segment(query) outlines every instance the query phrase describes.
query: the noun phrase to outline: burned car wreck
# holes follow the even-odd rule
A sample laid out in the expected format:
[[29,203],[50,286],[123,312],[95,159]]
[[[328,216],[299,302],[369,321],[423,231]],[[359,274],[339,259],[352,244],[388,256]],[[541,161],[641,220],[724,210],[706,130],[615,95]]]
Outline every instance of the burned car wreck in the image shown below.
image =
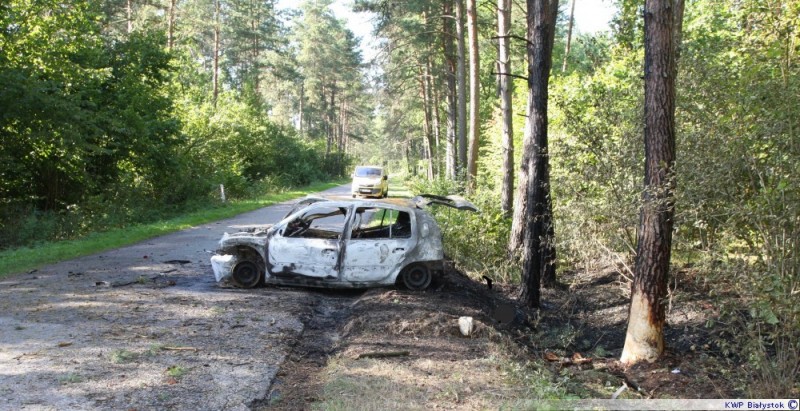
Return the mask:
[[249,288],[262,284],[293,285],[332,288],[355,288],[401,284],[412,290],[423,290],[430,285],[433,277],[443,266],[443,252],[441,232],[437,223],[425,208],[433,204],[440,204],[462,210],[478,211],[473,204],[457,196],[420,195],[412,199],[368,200],[316,197],[303,198],[284,219],[274,225],[231,234],[225,233],[219,243],[219,248],[210,261],[217,281],[230,283],[238,287]]

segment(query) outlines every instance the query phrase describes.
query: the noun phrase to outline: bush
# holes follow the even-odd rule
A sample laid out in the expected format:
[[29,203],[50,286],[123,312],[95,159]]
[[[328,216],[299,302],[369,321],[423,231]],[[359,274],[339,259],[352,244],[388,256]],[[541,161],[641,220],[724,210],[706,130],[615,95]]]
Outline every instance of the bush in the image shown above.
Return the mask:
[[[484,275],[500,282],[519,282],[520,278],[519,266],[509,261],[507,247],[511,225],[511,219],[503,214],[499,206],[499,195],[482,184],[478,184],[478,188],[468,199],[481,211],[476,213],[457,211],[447,207],[432,207],[431,210],[442,230],[445,252],[446,256],[454,261],[458,267],[477,279]],[[443,195],[455,194],[463,191],[463,184],[443,179],[429,181],[422,178],[411,178],[408,183],[413,194],[425,193]]]

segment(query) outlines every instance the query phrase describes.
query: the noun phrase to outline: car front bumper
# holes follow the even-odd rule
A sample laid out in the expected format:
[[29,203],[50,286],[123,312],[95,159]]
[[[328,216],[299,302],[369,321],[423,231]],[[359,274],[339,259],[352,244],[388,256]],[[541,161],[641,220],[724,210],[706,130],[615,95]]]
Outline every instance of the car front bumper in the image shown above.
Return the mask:
[[381,188],[379,187],[358,187],[352,189],[352,194],[363,195],[376,195],[381,194]]
[[217,283],[219,282],[230,279],[234,268],[238,262],[236,256],[227,254],[223,255],[217,255],[211,256],[211,263]]

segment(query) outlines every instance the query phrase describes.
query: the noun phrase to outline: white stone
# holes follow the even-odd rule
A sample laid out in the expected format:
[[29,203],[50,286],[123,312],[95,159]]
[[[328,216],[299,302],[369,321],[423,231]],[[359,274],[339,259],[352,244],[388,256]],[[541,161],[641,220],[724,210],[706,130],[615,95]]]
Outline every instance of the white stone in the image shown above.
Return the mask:
[[474,330],[474,325],[473,318],[469,316],[463,316],[458,319],[459,329],[463,336],[470,336]]

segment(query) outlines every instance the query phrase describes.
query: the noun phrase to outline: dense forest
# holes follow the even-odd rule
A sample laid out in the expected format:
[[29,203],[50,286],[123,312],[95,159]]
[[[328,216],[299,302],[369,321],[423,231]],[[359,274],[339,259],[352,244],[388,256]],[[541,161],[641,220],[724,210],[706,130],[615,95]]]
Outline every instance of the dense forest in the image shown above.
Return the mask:
[[[442,214],[448,255],[469,273],[511,283],[539,283],[557,287],[560,272],[613,264],[632,280],[641,265],[641,222],[651,207],[666,219],[667,270],[692,270],[682,281],[694,281],[719,302],[719,349],[751,359],[765,373],[782,368],[790,388],[800,366],[800,306],[796,303],[800,282],[800,181],[800,103],[800,0],[613,0],[617,11],[609,30],[587,35],[573,29],[574,1],[355,0],[353,10],[374,16],[374,33],[382,44],[374,61],[363,61],[356,36],[330,10],[331,0],[305,1],[296,9],[278,10],[275,1],[233,0],[124,0],[102,1],[11,0],[0,7],[0,247],[24,245],[40,240],[70,238],[91,230],[133,223],[159,213],[178,212],[215,197],[220,183],[236,198],[273,187],[344,175],[353,162],[388,164],[394,174],[406,175],[414,192],[463,193],[482,208],[480,215]],[[658,13],[646,7],[681,4],[682,12],[669,16],[667,90],[650,96],[674,95],[670,117],[671,158],[647,163],[648,135],[649,52],[656,43],[645,21]],[[668,287],[676,287],[677,277],[659,277],[661,306]],[[535,200],[525,222],[518,196]],[[650,166],[666,170],[654,186]],[[535,247],[530,257],[518,251]]]
[[36,241],[72,238],[88,231],[116,227],[175,213],[218,198],[219,185],[223,183],[228,198],[244,197],[276,187],[301,184],[346,173],[351,136],[358,138],[368,132],[372,114],[356,38],[327,8],[328,3],[308,2],[296,11],[277,12],[273,1],[176,1],[15,1],[0,4],[0,164],[0,247],[31,244]]
[[[536,218],[545,222],[534,240],[542,283],[557,272],[617,263],[632,280],[641,263],[636,259],[646,202],[663,197],[668,236],[658,239],[671,253],[672,272],[689,268],[694,275],[682,280],[700,283],[720,303],[721,351],[742,353],[764,369],[797,380],[800,308],[795,302],[800,276],[797,244],[800,239],[800,186],[794,174],[800,167],[799,108],[800,1],[686,0],[682,15],[671,16],[674,108],[673,155],[660,187],[648,186],[645,180],[646,118],[645,82],[648,76],[645,20],[654,13],[641,1],[620,0],[609,32],[573,36],[571,6],[568,2],[464,2],[406,2],[356,1],[356,5],[379,14],[378,32],[386,39],[387,54],[379,99],[384,132],[377,137],[395,142],[394,159],[406,154],[416,191],[467,192],[484,212],[474,217],[446,214],[448,253],[465,269],[515,283],[529,275],[526,262],[508,258],[508,249],[519,249],[517,218],[509,218],[514,177],[520,186],[534,173],[527,156],[536,153],[545,159],[545,196]],[[543,129],[530,114],[538,92],[532,76],[541,76],[542,51],[552,52],[551,67],[545,67],[544,145],[529,145],[525,140]],[[558,4],[551,50],[537,42],[544,20],[536,16],[547,4]],[[665,305],[667,287],[677,287],[676,279],[663,274],[657,304]],[[647,2],[676,7],[684,1]],[[513,89],[509,99],[503,97],[507,88]],[[735,344],[728,338],[743,335]],[[510,16],[502,16],[505,3]]]

